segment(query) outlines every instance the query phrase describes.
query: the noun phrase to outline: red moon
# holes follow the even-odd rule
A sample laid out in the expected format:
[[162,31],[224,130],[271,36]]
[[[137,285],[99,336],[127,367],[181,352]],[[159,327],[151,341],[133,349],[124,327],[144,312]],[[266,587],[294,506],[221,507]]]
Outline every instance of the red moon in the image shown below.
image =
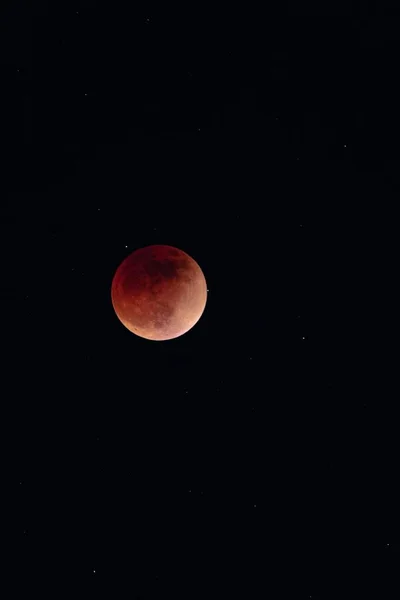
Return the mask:
[[150,340],[161,341],[176,338],[186,333],[198,322],[205,308],[207,297],[207,287],[204,275],[196,261],[180,249],[165,245],[151,245],[137,250],[128,256],[119,266],[113,278],[111,289],[111,297],[114,310],[121,323],[130,331],[140,337]]

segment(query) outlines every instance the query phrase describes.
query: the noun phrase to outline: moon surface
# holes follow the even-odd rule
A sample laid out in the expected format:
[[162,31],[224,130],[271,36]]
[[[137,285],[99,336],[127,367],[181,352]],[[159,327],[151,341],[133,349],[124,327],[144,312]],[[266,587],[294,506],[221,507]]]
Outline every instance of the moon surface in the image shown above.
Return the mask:
[[186,333],[197,323],[204,311],[207,299],[207,284],[203,273],[196,261],[183,251],[174,247],[165,245],[152,245],[134,251],[119,266],[112,280],[111,293],[112,304],[118,318],[127,329],[138,336],[150,340],[161,341],[176,338]]

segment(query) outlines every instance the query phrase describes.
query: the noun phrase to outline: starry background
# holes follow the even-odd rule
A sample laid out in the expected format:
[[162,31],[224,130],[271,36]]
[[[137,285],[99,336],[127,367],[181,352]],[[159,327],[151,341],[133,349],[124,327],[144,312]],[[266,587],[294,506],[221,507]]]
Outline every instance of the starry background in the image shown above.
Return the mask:
[[[398,547],[391,542],[390,503],[394,498],[393,470],[399,446],[392,432],[395,395],[385,375],[394,363],[372,361],[372,336],[386,329],[384,310],[373,328],[371,311],[376,311],[385,287],[386,311],[394,286],[389,257],[394,256],[393,210],[398,184],[396,51],[398,24],[395,13],[347,2],[298,4],[286,1],[263,15],[248,9],[158,7],[142,3],[116,6],[92,0],[72,3],[6,2],[1,7],[2,146],[3,158],[1,224],[4,263],[1,293],[6,307],[4,379],[5,469],[10,465],[11,493],[7,520],[13,537],[9,552],[16,586],[60,597],[67,589],[120,598],[219,598],[231,593],[253,598],[355,598],[365,589],[378,591],[381,598],[399,597],[394,578]],[[161,242],[187,251],[202,267],[209,289],[206,311],[194,329],[180,339],[158,344],[137,338],[123,328],[111,309],[110,286],[114,272],[126,255],[139,247]],[[376,519],[381,492],[387,505]]]

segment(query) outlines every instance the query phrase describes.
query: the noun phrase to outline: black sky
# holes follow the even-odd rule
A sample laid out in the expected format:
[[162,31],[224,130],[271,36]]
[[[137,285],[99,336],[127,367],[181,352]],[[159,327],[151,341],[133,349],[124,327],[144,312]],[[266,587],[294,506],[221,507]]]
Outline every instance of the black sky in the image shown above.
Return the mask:
[[[15,584],[26,590],[45,590],[58,599],[68,589],[83,590],[86,597],[151,598],[294,598],[358,598],[375,589],[381,599],[394,597],[395,558],[398,553],[388,515],[394,498],[397,437],[393,433],[396,393],[388,378],[394,358],[380,362],[386,343],[371,341],[388,331],[387,316],[395,291],[395,209],[398,192],[397,18],[395,13],[351,3],[280,4],[269,10],[155,6],[135,2],[133,8],[100,2],[30,3],[21,1],[2,4],[0,29],[3,161],[1,223],[4,262],[1,294],[6,306],[4,378],[5,467],[9,470],[11,555]],[[149,244],[169,244],[187,251],[202,267],[210,290],[205,314],[191,332],[175,340],[155,344],[131,335],[112,311],[110,288],[114,271],[128,253]],[[377,510],[382,493],[387,511]]]

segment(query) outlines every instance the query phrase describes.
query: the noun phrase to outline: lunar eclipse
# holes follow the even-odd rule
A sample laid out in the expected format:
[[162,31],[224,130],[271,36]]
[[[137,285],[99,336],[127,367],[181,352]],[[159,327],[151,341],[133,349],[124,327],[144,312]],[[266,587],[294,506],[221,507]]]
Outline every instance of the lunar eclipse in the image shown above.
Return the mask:
[[123,260],[114,275],[111,288],[111,297],[114,310],[121,323],[130,331],[138,336],[149,340],[160,341],[176,338],[186,333],[198,322],[205,308],[207,297],[207,287],[204,275],[200,267],[194,259],[180,249],[165,245],[152,245],[135,251]]

